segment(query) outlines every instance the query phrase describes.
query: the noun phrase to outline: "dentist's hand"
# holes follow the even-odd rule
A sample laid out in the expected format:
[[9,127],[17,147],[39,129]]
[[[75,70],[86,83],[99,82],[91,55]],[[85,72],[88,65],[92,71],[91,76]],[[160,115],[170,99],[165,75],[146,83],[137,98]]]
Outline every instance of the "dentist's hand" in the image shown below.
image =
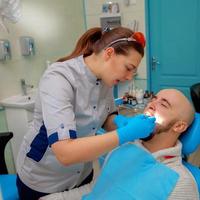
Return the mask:
[[128,124],[129,119],[132,119],[129,117],[127,117],[123,115],[119,114],[115,116],[113,120],[113,121],[117,128],[120,128]]
[[141,114],[134,117],[129,118],[128,123],[124,126],[121,127],[116,130],[119,138],[119,145],[120,145],[127,142],[132,141],[136,139],[148,137],[153,131],[155,127],[155,117],[149,117],[145,115]]

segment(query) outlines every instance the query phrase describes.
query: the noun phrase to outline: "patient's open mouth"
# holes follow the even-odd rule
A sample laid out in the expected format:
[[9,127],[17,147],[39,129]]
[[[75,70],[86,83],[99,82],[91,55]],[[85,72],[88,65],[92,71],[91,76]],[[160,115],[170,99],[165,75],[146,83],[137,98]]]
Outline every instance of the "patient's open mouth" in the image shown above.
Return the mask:
[[150,117],[155,117],[156,119],[156,123],[158,124],[162,124],[163,123],[163,119],[162,118],[159,114],[155,112],[151,112],[151,110],[147,110],[149,111],[145,111],[144,114]]
[[155,115],[150,111],[146,111],[145,113],[144,111],[144,114],[151,117]]

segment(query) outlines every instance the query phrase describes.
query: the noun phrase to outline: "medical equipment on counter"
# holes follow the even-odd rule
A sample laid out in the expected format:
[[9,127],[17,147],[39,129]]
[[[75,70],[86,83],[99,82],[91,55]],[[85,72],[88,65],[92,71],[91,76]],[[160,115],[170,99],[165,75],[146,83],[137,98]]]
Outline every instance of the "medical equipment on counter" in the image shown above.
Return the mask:
[[154,95],[154,93],[147,90],[143,93],[143,103],[138,103],[135,96],[135,93],[130,94],[130,91],[125,93],[123,97],[115,99],[115,103],[118,109],[118,113],[128,116],[132,116],[138,114],[143,113],[145,107],[149,102]]

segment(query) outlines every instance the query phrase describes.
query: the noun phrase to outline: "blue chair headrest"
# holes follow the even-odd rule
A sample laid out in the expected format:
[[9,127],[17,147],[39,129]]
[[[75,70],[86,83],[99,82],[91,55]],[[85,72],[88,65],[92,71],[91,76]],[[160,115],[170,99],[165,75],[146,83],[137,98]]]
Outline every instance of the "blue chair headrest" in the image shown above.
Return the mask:
[[185,133],[184,132],[180,138],[180,142],[181,141],[183,146],[182,151],[182,152],[184,155],[188,155],[192,153],[197,149],[200,144],[200,113],[195,113],[195,117],[192,123]]

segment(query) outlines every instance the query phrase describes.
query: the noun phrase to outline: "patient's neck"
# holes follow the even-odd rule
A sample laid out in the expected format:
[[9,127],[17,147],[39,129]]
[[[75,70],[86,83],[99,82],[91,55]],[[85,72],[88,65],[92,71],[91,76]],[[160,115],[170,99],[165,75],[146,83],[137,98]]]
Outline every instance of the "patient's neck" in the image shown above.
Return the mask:
[[143,141],[142,143],[146,149],[147,149],[152,153],[156,152],[160,150],[166,149],[172,147],[176,146],[177,140],[178,139],[175,134],[165,133],[161,133],[156,135],[153,138],[148,141]]

